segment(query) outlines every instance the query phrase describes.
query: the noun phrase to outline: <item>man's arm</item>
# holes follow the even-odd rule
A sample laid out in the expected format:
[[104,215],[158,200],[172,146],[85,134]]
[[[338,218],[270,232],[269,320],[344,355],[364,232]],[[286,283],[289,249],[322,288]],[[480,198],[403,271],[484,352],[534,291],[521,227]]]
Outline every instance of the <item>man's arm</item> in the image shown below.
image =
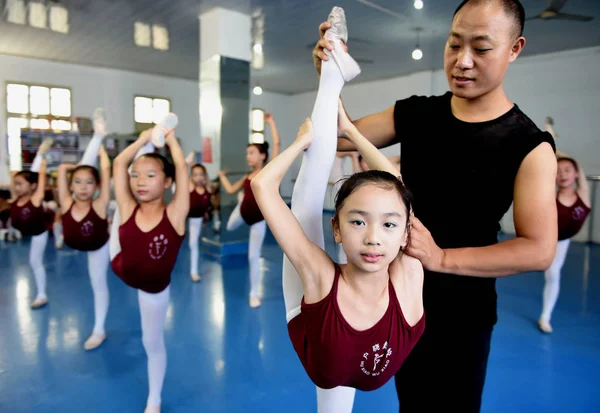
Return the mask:
[[[381,112],[366,116],[352,122],[362,135],[368,139],[374,146],[380,149],[391,145],[395,143],[396,134],[394,122],[394,110],[395,106],[392,106]],[[356,151],[355,145],[345,138],[340,137],[338,140],[338,151]]]
[[517,238],[490,246],[475,248],[444,249],[441,272],[482,277],[498,277],[530,271],[545,271],[551,264],[555,253],[557,240],[557,216],[555,196],[556,165],[554,152],[549,143],[542,143],[523,160],[516,177],[514,191],[514,218]]

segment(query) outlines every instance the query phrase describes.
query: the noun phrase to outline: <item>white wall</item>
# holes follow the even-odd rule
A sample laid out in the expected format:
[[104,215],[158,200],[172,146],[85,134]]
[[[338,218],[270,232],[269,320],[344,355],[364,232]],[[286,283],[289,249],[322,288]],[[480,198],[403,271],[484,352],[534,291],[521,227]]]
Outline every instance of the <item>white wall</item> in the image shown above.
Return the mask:
[[7,162],[6,153],[5,105],[6,101],[5,83],[9,81],[46,84],[71,88],[73,116],[91,117],[95,108],[103,106],[106,110],[109,132],[132,133],[134,129],[134,109],[133,98],[137,94],[170,98],[173,111],[179,115],[180,122],[177,133],[185,152],[195,149],[201,150],[198,107],[198,83],[193,81],[165,77],[112,69],[98,68],[18,57],[0,55],[0,84],[3,90],[0,101],[0,171],[0,183],[7,183],[4,176]]

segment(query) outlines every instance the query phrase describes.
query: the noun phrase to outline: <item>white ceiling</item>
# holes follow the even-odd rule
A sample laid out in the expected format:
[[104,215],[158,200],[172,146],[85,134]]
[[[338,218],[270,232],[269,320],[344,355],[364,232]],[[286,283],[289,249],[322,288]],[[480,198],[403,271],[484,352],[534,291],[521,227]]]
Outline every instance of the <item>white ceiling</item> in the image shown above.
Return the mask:
[[[209,8],[217,5],[245,12],[261,8],[266,18],[264,39],[265,69],[253,72],[253,82],[258,81],[265,90],[291,94],[316,89],[317,81],[311,59],[311,50],[318,37],[318,24],[325,20],[332,6],[337,5],[344,7],[349,27],[351,52],[364,69],[359,81],[367,81],[398,76],[421,70],[441,68],[443,47],[453,12],[460,0],[424,0],[425,6],[419,11],[413,8],[413,0],[371,0],[377,4],[399,15],[393,16],[354,0],[339,0],[331,3],[320,0],[62,0],[70,11],[70,33],[66,35],[8,23],[0,18],[0,53],[101,67],[108,67],[192,79],[198,79],[199,33],[198,15]],[[569,0],[564,7],[563,12],[592,15],[596,19],[588,23],[555,20],[551,21],[527,21],[525,31],[528,42],[523,55],[528,55],[600,45],[600,0]],[[166,25],[169,29],[170,50],[166,52],[136,47],[133,42],[133,24],[135,20]],[[524,4],[528,17],[541,12],[547,5],[546,0],[524,0]],[[422,27],[420,46],[424,53],[423,60],[415,61],[409,58],[416,42],[415,27]]]

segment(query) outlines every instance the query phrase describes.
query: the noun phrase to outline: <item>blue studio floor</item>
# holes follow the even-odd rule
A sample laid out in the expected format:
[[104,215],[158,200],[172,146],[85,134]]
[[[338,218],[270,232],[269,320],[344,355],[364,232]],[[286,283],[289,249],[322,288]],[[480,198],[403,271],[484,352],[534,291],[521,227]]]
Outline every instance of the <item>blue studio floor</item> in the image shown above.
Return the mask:
[[[50,238],[45,257],[48,280],[49,306],[33,312],[29,307],[35,291],[28,263],[28,240],[12,244],[0,242],[0,413],[96,412],[143,413],[147,394],[147,376],[136,291],[127,287],[113,273],[109,274],[111,305],[107,320],[107,341],[97,350],[87,353],[81,348],[93,325],[93,309],[86,254],[66,249],[56,251]],[[256,310],[248,307],[248,268],[244,259],[234,260],[223,266],[208,256],[202,256],[205,269],[201,283],[193,284],[188,275],[189,252],[184,241],[174,273],[166,327],[168,366],[163,393],[162,413],[270,412],[303,413],[316,411],[315,390],[304,372],[288,339],[280,277],[282,254],[269,234],[263,252],[265,270],[262,279],[263,306]],[[540,311],[543,274],[535,273],[512,277],[498,281],[500,320],[494,332],[482,412],[600,412],[600,396],[597,391],[600,375],[600,247],[572,243],[563,272],[562,291],[553,319],[555,332],[552,336],[541,335],[535,324]],[[354,412],[398,412],[398,404],[392,382],[377,391],[357,394]]]

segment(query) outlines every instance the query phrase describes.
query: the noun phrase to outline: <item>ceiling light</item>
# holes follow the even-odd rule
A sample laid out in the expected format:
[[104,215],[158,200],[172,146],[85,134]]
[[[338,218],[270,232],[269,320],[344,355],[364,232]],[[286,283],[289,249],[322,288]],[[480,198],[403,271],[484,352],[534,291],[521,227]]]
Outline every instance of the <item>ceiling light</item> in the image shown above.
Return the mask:
[[258,43],[255,43],[253,47],[253,51],[256,53],[262,53],[263,51],[263,49],[262,44]]
[[256,95],[261,95],[263,92],[262,88],[258,85],[253,88],[253,93]]
[[415,60],[419,60],[423,57],[423,53],[420,48],[417,47],[413,50],[412,54],[412,58]]
[[420,10],[423,8],[423,1],[419,0],[415,0],[414,5],[415,9]]

